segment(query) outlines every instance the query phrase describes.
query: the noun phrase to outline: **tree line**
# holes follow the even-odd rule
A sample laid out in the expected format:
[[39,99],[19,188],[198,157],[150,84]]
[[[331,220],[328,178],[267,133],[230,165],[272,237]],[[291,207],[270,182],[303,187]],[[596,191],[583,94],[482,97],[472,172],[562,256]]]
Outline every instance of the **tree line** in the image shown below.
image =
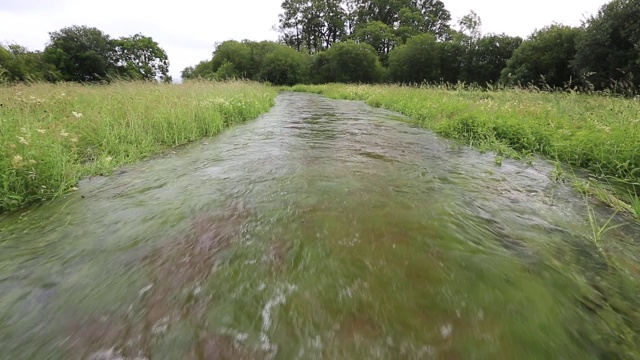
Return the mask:
[[0,45],[0,82],[50,81],[97,82],[107,82],[117,78],[144,80],[155,80],[168,82],[172,80],[168,73],[169,63],[166,52],[150,37],[139,34],[117,38],[113,38],[96,28],[84,26],[73,26],[49,33],[50,41],[43,51],[31,51],[18,44]]
[[473,11],[454,24],[443,2],[439,0],[284,0],[278,22],[279,42],[228,41],[217,45],[212,58],[182,71],[183,78],[205,78],[222,79],[237,77],[288,85],[301,82],[312,83],[342,82],[449,83],[474,83],[483,86],[494,84],[598,90],[609,89],[634,92],[640,84],[640,0],[613,0],[577,27],[553,24],[535,31],[525,39],[504,34],[482,34],[480,17]]
[[[474,83],[484,87],[494,84],[596,90],[611,89],[622,92],[637,92],[640,83],[640,0],[613,0],[577,27],[555,24],[538,29],[525,39],[504,34],[482,34],[482,20],[473,11],[454,24],[442,0],[284,0],[277,27],[280,35],[278,42],[228,41],[216,45],[212,57],[182,71],[183,79],[203,78],[216,79],[242,78],[282,85],[302,83],[355,82],[367,83],[388,82],[412,84],[421,83]],[[141,34],[113,39],[98,29],[84,26],[71,26],[49,34],[51,39],[43,51],[31,51],[17,44],[0,45],[0,82],[45,81],[103,82],[118,78],[170,81],[168,54],[151,38]]]

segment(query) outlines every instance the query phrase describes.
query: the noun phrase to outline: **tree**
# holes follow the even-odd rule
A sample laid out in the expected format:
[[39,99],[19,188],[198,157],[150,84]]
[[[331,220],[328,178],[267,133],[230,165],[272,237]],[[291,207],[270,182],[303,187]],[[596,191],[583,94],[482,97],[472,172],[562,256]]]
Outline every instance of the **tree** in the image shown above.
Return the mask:
[[60,74],[63,81],[89,82],[108,81],[114,76],[122,76],[130,79],[159,80],[170,82],[171,78],[168,74],[169,63],[166,52],[150,37],[139,34],[128,37],[122,37],[118,39],[112,39],[97,28],[82,26],[72,26],[50,33],[50,43],[46,46],[43,56],[44,61],[54,66]]
[[412,2],[411,0],[357,0],[357,16],[356,25],[376,21],[381,22],[395,29],[396,29],[398,24],[400,11],[405,8],[412,8]]
[[388,61],[388,54],[395,46],[399,41],[395,34],[394,29],[379,21],[374,21],[369,23],[357,26],[352,37],[356,42],[368,44],[375,49],[382,63],[386,65]]
[[299,51],[305,50],[312,53],[328,49],[333,44],[339,41],[345,34],[345,28],[347,19],[347,15],[342,6],[342,0],[284,0],[281,8],[285,11],[279,15],[279,30],[281,34],[281,41],[285,44]]
[[348,41],[337,43],[324,53],[320,53],[315,55],[313,66],[314,71],[319,70],[325,77],[321,79],[316,79],[317,82],[368,83],[374,83],[381,79],[383,70],[378,59],[375,49],[367,44],[359,44],[349,39]]
[[307,60],[303,54],[291,48],[281,45],[266,55],[261,63],[259,75],[260,80],[268,81],[276,85],[294,85],[299,83],[303,83],[307,81],[307,72],[308,67]]
[[449,12],[445,7],[443,2],[439,0],[356,0],[358,4],[357,24],[363,24],[375,21],[379,21],[399,31],[398,35],[405,41],[411,36],[423,33],[431,33],[440,39],[445,39],[450,28],[449,21],[451,20],[451,16]]
[[320,52],[313,55],[310,70],[310,78],[313,83],[327,83],[335,81],[331,70],[331,66],[330,55],[326,52]]
[[170,82],[171,78],[168,74],[169,62],[166,52],[150,37],[143,36],[142,34],[138,34],[128,37],[122,37],[112,42],[112,49],[111,58],[113,59],[119,75],[132,79],[152,80],[159,79],[166,82]]
[[195,66],[190,66],[185,68],[181,73],[181,77],[186,80],[190,79],[205,78],[211,78],[214,76],[213,65],[211,60],[203,60]]
[[0,44],[0,80],[11,82],[38,81],[55,81],[59,76],[54,67],[46,63],[43,59],[42,53],[38,51],[30,51],[26,48],[17,44],[9,44],[5,46]]
[[237,79],[241,77],[235,66],[232,62],[226,61],[216,70],[213,78],[217,80],[224,80]]
[[211,66],[212,72],[217,72],[222,65],[226,63],[232,63],[237,76],[243,78],[251,79],[255,77],[255,67],[253,66],[252,59],[251,49],[247,41],[243,42],[233,41],[225,41],[217,46],[214,52]]
[[575,73],[588,80],[598,89],[608,88],[614,83],[625,82],[633,84],[636,88],[640,87],[640,0],[613,0],[601,8],[596,16],[593,16],[586,21],[586,28],[583,34],[578,38],[576,46],[577,52],[573,66]]
[[251,79],[258,80],[262,65],[266,56],[271,53],[276,51],[286,46],[275,42],[269,41],[254,42],[250,41],[245,41],[244,44],[249,47],[250,53],[250,68],[249,73],[252,74]]
[[520,83],[524,84],[547,85],[554,87],[561,87],[572,79],[572,71],[570,66],[576,56],[576,40],[583,30],[563,25],[552,25],[535,32],[514,51],[512,56],[507,62],[507,67],[501,72],[501,82],[508,84],[515,84]]
[[390,53],[389,60],[388,76],[393,82],[408,83],[421,83],[425,81],[431,82],[440,80],[440,56],[438,43],[434,34],[422,34],[409,39],[407,43],[398,47]]
[[241,42],[235,41],[226,41],[216,46],[212,60],[200,62],[198,65],[185,68],[182,72],[183,79],[204,78],[223,80],[234,78],[241,78],[259,81],[267,81],[280,85],[292,85],[299,82],[307,82],[310,59],[302,53],[284,45],[269,41],[255,42],[246,40]]
[[465,69],[467,69],[464,81],[471,83],[476,83],[484,86],[490,83],[496,83],[500,80],[501,72],[507,65],[508,60],[512,57],[514,52],[522,43],[521,37],[513,37],[503,34],[501,35],[491,34],[478,39],[471,43],[466,60]]
[[477,40],[482,36],[482,21],[478,14],[475,11],[471,10],[470,13],[464,16],[458,21],[458,25],[461,33],[466,34],[469,38]]
[[183,80],[192,79],[196,78],[195,74],[194,76],[195,68],[194,66],[188,66],[182,70],[181,73],[181,77]]
[[424,20],[420,28],[422,33],[432,33],[440,40],[444,40],[448,39],[448,36],[451,29],[449,23],[451,20],[451,14],[445,7],[444,3],[439,0],[412,0],[412,4],[420,13],[423,17]]
[[467,74],[466,76],[469,54],[469,46],[470,42],[467,36],[456,31],[452,31],[450,40],[438,43],[439,47],[440,79],[445,82],[450,83],[456,83],[459,81],[467,82]]
[[452,18],[441,0],[284,0],[282,4],[283,13],[279,14],[279,28],[281,42],[300,51],[304,50],[312,54],[327,49],[337,42],[348,39],[354,40],[372,45],[383,60],[396,43],[405,43],[409,37],[423,33],[431,33],[441,40],[447,39],[450,31],[449,22]]
[[96,28],[84,26],[71,26],[49,34],[51,39],[44,52],[44,60],[57,68],[61,75],[63,80],[82,82],[93,82],[105,80],[113,69],[111,60],[112,48],[109,36]]

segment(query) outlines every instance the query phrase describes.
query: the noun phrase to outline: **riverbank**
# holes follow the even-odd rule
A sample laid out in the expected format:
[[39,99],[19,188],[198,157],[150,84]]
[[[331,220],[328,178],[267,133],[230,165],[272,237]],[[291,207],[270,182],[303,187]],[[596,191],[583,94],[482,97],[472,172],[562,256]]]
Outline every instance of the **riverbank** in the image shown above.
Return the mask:
[[82,177],[109,173],[120,166],[131,163],[174,147],[216,134],[232,124],[255,118],[272,107],[277,93],[274,89],[256,83],[242,82],[213,83],[209,82],[191,82],[179,85],[123,82],[107,86],[86,86],[74,84],[37,84],[28,86],[0,87],[0,192],[0,213],[17,209],[29,203],[51,199],[73,189]]
[[[495,151],[497,164],[501,163],[503,156],[527,159],[531,155],[542,155],[557,163],[557,170],[551,176],[560,180],[572,181],[578,190],[595,195],[614,208],[640,218],[640,201],[637,194],[640,188],[640,101],[635,100],[582,94],[549,93],[515,90],[502,91],[462,90],[453,90],[441,87],[429,87],[423,88],[390,86],[344,85],[333,84],[316,86],[295,86],[290,90],[315,93],[336,99],[362,100],[372,106],[381,107],[407,115],[418,125],[429,129],[445,137],[460,140],[481,150]],[[597,181],[581,181],[564,171],[561,164],[586,169]]]

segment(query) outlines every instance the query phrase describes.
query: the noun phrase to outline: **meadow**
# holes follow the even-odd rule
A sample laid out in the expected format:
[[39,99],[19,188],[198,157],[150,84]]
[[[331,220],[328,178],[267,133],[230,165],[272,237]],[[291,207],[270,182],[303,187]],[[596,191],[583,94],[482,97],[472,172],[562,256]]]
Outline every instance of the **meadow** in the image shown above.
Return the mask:
[[171,85],[140,82],[123,82],[102,86],[90,86],[67,83],[21,85],[0,87],[0,213],[17,209],[31,203],[51,199],[74,189],[81,178],[96,175],[106,175],[122,165],[132,163],[175,147],[214,135],[233,124],[255,118],[272,107],[277,93],[275,89],[255,83],[243,82],[191,82],[179,85]]
[[[172,85],[137,82],[121,82],[105,86],[70,84],[37,84],[0,87],[0,213],[17,209],[31,203],[51,199],[74,189],[81,178],[96,175],[107,175],[120,166],[132,163],[175,147],[214,135],[233,124],[255,118],[273,106],[278,89],[250,82],[203,82]],[[460,140],[483,151],[495,151],[497,165],[507,156],[528,160],[534,155],[541,155],[557,163],[556,170],[551,176],[559,180],[571,181],[578,190],[595,196],[616,209],[640,217],[640,152],[640,101],[609,96],[569,93],[555,93],[513,89],[492,91],[458,86],[436,86],[410,87],[383,85],[330,85],[298,85],[285,90],[311,92],[337,99],[361,100],[372,106],[385,108],[407,115],[417,124],[448,138]],[[573,169],[585,169],[591,179],[572,177]]]
[[[347,85],[332,84],[311,86],[297,85],[291,90],[315,93],[336,99],[361,100],[374,107],[381,107],[401,113],[409,117],[418,125],[429,129],[445,137],[460,140],[483,151],[495,151],[496,163],[500,164],[504,156],[528,160],[533,155],[541,155],[556,162],[556,170],[551,176],[558,180],[571,181],[578,190],[595,196],[614,208],[640,218],[640,201],[637,194],[640,189],[640,101],[598,94],[565,93],[515,89],[489,91],[457,85],[411,87],[380,85]],[[585,169],[590,180],[580,180],[574,176],[574,171]]]

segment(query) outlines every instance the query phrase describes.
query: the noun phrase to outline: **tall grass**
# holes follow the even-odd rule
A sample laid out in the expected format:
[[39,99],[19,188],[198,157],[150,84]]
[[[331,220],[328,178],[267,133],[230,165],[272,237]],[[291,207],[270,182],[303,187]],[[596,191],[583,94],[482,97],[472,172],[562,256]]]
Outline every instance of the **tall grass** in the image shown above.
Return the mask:
[[[488,91],[462,86],[427,86],[419,87],[340,85],[331,84],[319,86],[295,86],[293,90],[322,94],[332,98],[362,100],[373,106],[386,108],[409,116],[418,124],[446,137],[462,140],[468,144],[495,151],[500,155],[520,156],[534,154],[539,154],[566,164],[586,169],[594,176],[602,178],[614,185],[625,185],[620,194],[627,198],[628,189],[640,184],[640,101],[592,94],[538,92],[531,90],[512,89],[508,90],[497,89]],[[629,198],[628,206],[634,202]]]
[[275,90],[255,83],[235,82],[221,83],[193,82],[180,85],[122,82],[107,86],[86,86],[71,84],[36,84],[0,88],[0,212],[13,210],[31,202],[49,199],[74,188],[80,178],[91,175],[108,173],[119,166],[139,160],[172,147],[217,134],[227,126],[256,117],[271,107],[277,94]]

